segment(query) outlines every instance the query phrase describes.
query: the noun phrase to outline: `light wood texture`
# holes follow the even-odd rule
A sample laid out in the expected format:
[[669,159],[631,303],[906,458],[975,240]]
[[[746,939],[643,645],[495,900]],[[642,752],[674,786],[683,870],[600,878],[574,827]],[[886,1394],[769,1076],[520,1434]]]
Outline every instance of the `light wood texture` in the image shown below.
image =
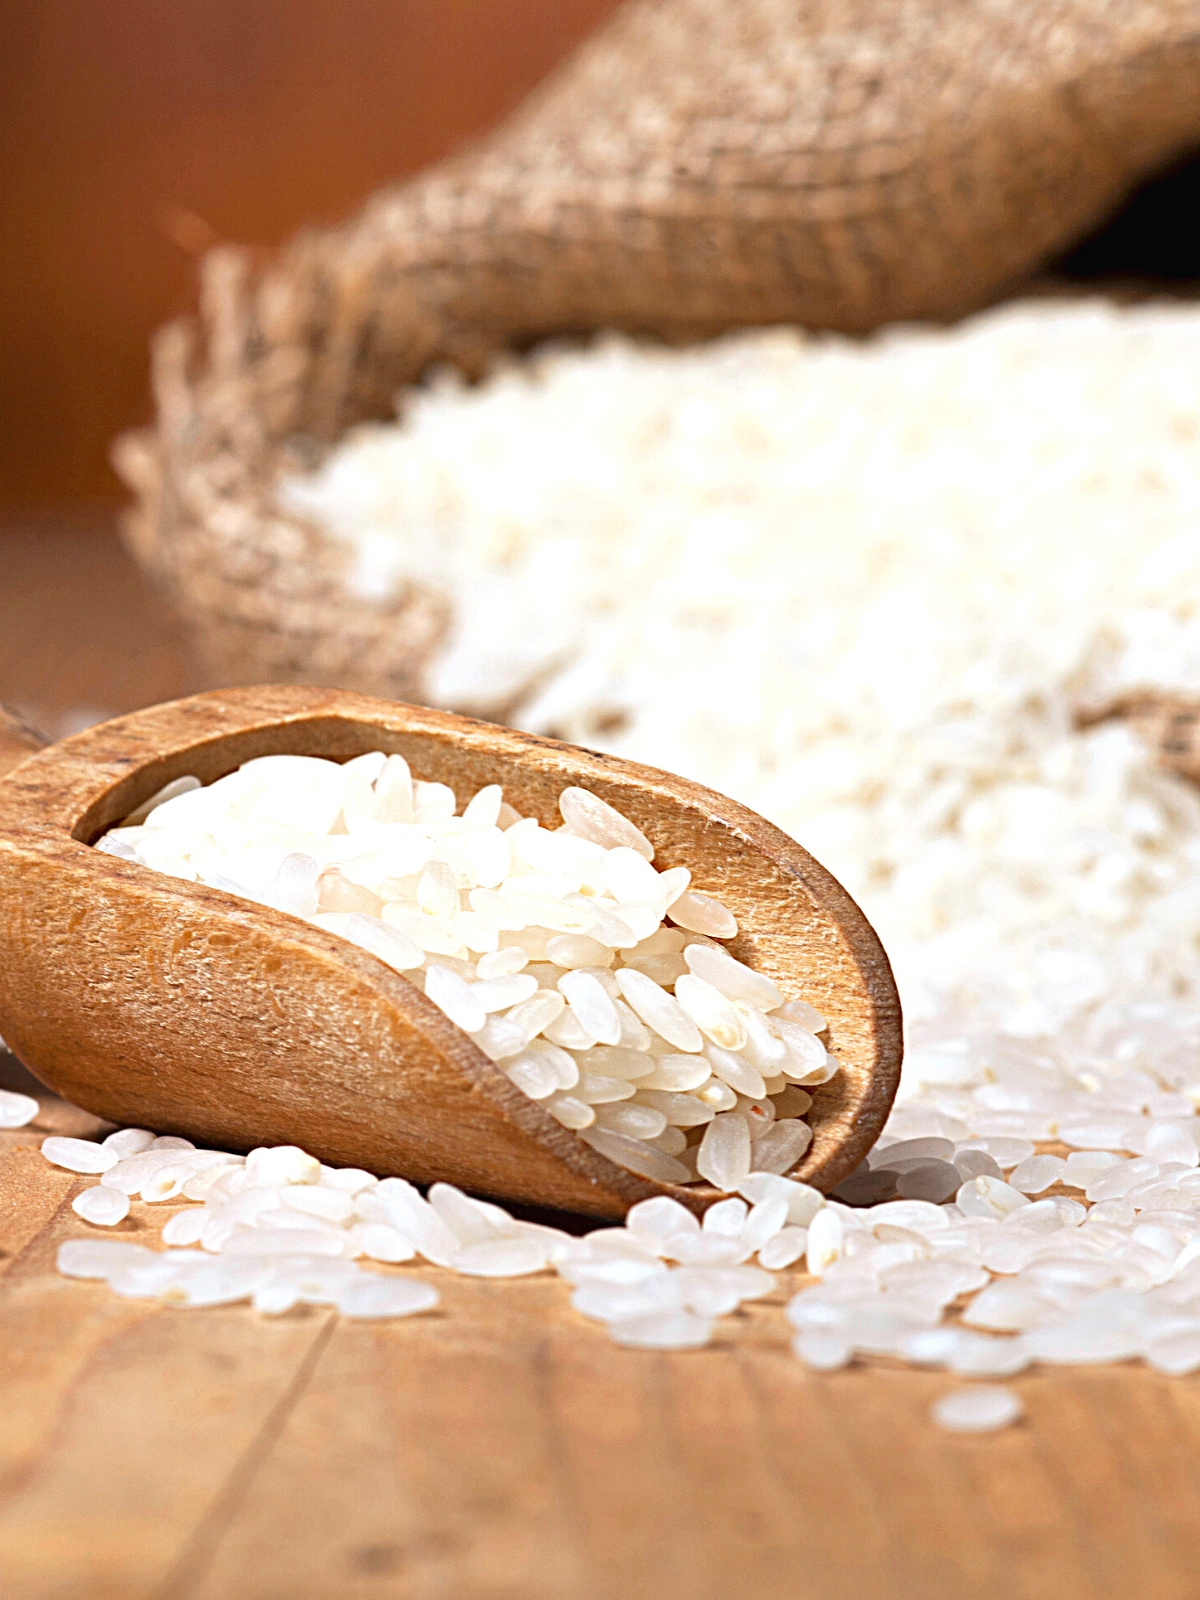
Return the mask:
[[[0,1588],[5,1600],[582,1600],[1156,1600],[1194,1600],[1200,1531],[1200,1379],[1169,1380],[1133,1366],[1035,1372],[1011,1380],[1027,1406],[1026,1420],[998,1436],[949,1436],[930,1423],[929,1406],[957,1380],[874,1360],[828,1376],[808,1372],[789,1354],[782,1303],[804,1279],[781,1273],[777,1294],[724,1321],[711,1349],[669,1355],[624,1351],[570,1309],[568,1287],[550,1276],[498,1284],[460,1280],[429,1267],[401,1268],[438,1285],[444,1301],[439,1313],[394,1324],[348,1324],[315,1307],[270,1321],[243,1307],[180,1313],[55,1276],[57,1242],[89,1232],[68,1204],[86,1182],[50,1168],[33,1149],[47,1132],[90,1133],[98,1124],[50,1100],[34,1127],[0,1135]],[[114,1236],[153,1245],[173,1207],[136,1204]]]
[[82,725],[80,718],[113,716],[209,687],[187,655],[178,625],[162,598],[155,594],[116,538],[114,512],[77,506],[51,513],[0,513],[0,701],[15,707],[44,732],[55,738]]
[[242,1149],[261,1143],[297,1143],[325,1160],[564,1209],[618,1217],[636,1200],[665,1191],[700,1210],[717,1195],[709,1186],[663,1186],[612,1165],[523,1094],[403,976],[333,934],[210,888],[170,878],[88,848],[92,840],[171,778],[191,772],[208,782],[259,754],[291,752],[345,758],[376,748],[405,755],[417,776],[449,783],[462,799],[497,781],[518,810],[556,826],[558,794],[569,784],[583,785],[630,817],[656,846],[658,866],[688,865],[696,887],[726,901],[741,925],[731,951],[822,1010],[842,1069],[812,1100],[813,1143],[795,1174],[826,1189],[855,1168],[882,1129],[898,1082],[901,1048],[899,1002],[885,954],[865,918],[843,889],[792,840],[745,808],[682,779],[512,730],[339,692],[277,687],[197,696],[94,727],[20,763],[0,785],[0,969],[0,1032],[42,1080],[95,1113]]
[[46,738],[19,712],[13,707],[0,704],[0,774],[5,773],[29,755],[43,748],[47,742]]

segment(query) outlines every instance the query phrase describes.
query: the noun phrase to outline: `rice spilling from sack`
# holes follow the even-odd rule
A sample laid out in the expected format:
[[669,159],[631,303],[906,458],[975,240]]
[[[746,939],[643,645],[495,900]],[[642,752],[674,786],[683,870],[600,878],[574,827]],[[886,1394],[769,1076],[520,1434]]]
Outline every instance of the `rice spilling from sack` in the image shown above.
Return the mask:
[[192,776],[175,780],[97,842],[101,851],[294,914],[369,951],[411,981],[527,1095],[603,1155],[640,1175],[669,1183],[706,1181],[731,1194],[751,1172],[782,1174],[796,1167],[811,1143],[808,1088],[829,1081],[838,1063],[823,1041],[826,1020],[810,1005],[732,957],[721,942],[737,935],[737,920],[721,902],[692,887],[689,868],[655,869],[652,843],[620,812],[583,788],[567,787],[558,799],[562,825],[551,830],[512,811],[497,784],[484,787],[462,806],[448,785],[415,779],[403,757],[375,751],[344,763],[293,754],[258,757],[206,787]]
[[808,847],[864,905],[895,963],[911,1034],[907,1093],[919,1082],[981,1082],[1001,1038],[1051,1038],[1053,1054],[1089,1071],[1143,1063],[1147,1018],[1128,1011],[1154,998],[1165,1049],[1194,1062],[1200,947],[1200,803],[1189,785],[1156,772],[1136,738],[1119,724],[1077,731],[1075,711],[1131,686],[1200,687],[1200,309],[1042,302],[1015,303],[949,330],[892,329],[862,343],[783,330],[745,334],[685,352],[643,348],[618,338],[509,364],[476,389],[443,378],[406,399],[401,423],[351,434],[316,475],[283,484],[280,497],[346,540],[360,589],[377,593],[412,572],[451,594],[459,622],[431,677],[432,699],[677,771],[748,803]]

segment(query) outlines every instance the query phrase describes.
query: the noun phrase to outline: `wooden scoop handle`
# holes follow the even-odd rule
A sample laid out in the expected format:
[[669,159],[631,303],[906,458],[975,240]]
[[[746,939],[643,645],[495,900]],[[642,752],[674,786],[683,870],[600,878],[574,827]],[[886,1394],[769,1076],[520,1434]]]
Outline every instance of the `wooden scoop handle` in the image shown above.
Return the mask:
[[42,749],[51,742],[46,736],[32,726],[13,708],[0,703],[0,778],[5,775],[29,755]]

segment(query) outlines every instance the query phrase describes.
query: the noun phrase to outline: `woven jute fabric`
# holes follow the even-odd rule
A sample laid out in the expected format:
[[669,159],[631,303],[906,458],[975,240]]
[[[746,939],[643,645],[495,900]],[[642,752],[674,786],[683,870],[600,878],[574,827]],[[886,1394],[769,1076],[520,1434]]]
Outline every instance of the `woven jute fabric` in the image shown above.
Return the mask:
[[985,302],[1104,216],[1139,179],[1200,140],[1200,5],[1190,0],[637,0],[620,11],[500,129],[472,150],[376,197],[346,226],[302,235],[263,271],[229,248],[207,260],[199,325],[166,328],[155,345],[158,428],[120,440],[115,459],[139,498],[128,525],[129,545],[183,609],[215,681],[293,678],[421,699],[423,666],[449,623],[441,598],[413,585],[385,603],[357,599],[345,588],[345,549],[274,506],[271,489],[283,469],[314,462],[354,422],[391,413],[396,391],[438,360],[477,374],[497,350],[551,334],[612,328],[683,342],[733,327],[784,322],[857,333],[896,319],[948,319]]

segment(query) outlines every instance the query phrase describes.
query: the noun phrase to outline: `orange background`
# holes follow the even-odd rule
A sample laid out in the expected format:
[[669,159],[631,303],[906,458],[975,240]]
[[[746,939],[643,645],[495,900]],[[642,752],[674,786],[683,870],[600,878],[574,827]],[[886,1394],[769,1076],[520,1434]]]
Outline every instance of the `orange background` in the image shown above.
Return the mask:
[[3,0],[0,11],[0,507],[122,497],[106,459],[115,432],[149,416],[145,344],[154,326],[195,303],[194,252],[209,240],[280,243],[303,223],[342,219],[378,184],[424,166],[491,125],[612,9],[617,0]]

